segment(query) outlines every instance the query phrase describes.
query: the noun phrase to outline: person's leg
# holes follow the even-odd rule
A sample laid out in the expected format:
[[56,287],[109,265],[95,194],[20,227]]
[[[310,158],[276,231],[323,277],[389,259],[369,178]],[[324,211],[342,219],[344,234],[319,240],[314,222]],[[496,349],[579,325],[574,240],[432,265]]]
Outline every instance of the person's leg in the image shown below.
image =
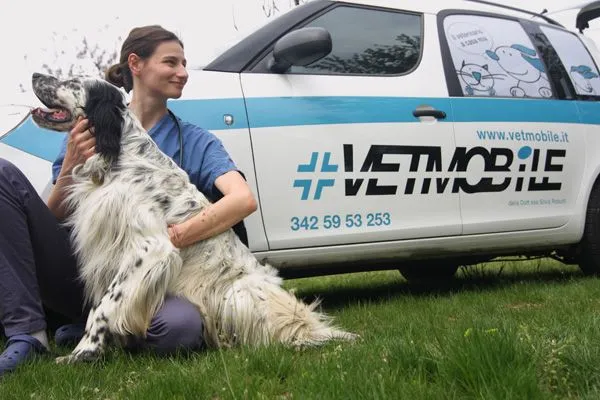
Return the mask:
[[0,159],[0,213],[2,220],[0,227],[0,320],[7,336],[24,333],[45,328],[44,315],[42,304],[59,313],[73,319],[81,319],[83,312],[83,286],[77,277],[77,263],[72,251],[67,230],[62,227],[38,195],[34,188],[20,170],[6,160]]
[[82,286],[77,280],[76,260],[72,253],[67,232],[62,228],[21,171],[8,161],[0,159],[0,215],[2,219],[0,226],[0,322],[8,338],[45,331],[46,324],[42,301],[50,308],[72,318],[81,318],[83,302],[83,293]]
[[[204,323],[198,308],[185,299],[167,296],[163,304],[151,321],[145,338],[129,337],[127,341],[126,349],[131,351],[150,350],[162,355],[174,354],[180,351],[191,351],[200,349],[204,346],[203,331]],[[76,345],[82,338],[85,332],[85,323],[76,323],[63,326],[57,330],[55,338],[56,343],[61,346]]]
[[158,354],[165,355],[174,354],[180,351],[190,351],[197,350],[203,347],[204,342],[203,337],[203,329],[204,325],[202,317],[197,307],[187,300],[182,298],[167,296],[162,306],[152,320],[147,332],[147,337],[143,340],[135,340],[131,347],[133,349],[150,349],[154,351]]
[[0,320],[8,337],[19,334],[39,331],[45,329],[46,325],[37,283],[35,267],[35,258],[29,233],[28,218],[24,204],[27,191],[22,186],[20,177],[16,174],[13,165],[0,158],[0,213],[2,220],[0,227]]

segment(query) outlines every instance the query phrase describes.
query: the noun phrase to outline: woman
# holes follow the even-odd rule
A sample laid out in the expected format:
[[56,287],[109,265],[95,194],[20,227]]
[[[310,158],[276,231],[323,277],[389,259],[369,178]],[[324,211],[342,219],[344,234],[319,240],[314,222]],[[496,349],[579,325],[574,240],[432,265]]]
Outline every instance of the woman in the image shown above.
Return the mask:
[[[67,232],[58,223],[68,215],[63,202],[73,168],[94,154],[95,140],[86,120],[81,120],[72,129],[53,167],[54,186],[46,206],[22,173],[6,160],[0,160],[0,211],[3,221],[0,231],[0,321],[8,338],[6,350],[0,355],[0,376],[13,370],[36,353],[43,353],[49,348],[43,306],[77,321],[85,320],[82,285],[77,281],[76,262],[72,254]],[[256,210],[256,201],[246,182],[217,138],[205,130],[176,118],[167,108],[167,99],[180,97],[188,78],[182,41],[173,33],[155,25],[133,29],[123,44],[119,64],[112,66],[106,74],[107,80],[133,94],[129,107],[162,150],[176,161],[189,175],[192,182],[214,203],[201,213],[180,224],[168,228],[172,243],[179,248],[210,237],[234,227],[242,240],[246,240],[241,220]],[[151,348],[163,355],[179,350],[200,348],[202,342],[202,319],[197,309],[185,299],[166,298],[163,306],[153,318],[146,337],[132,340],[136,347]],[[55,338],[58,345],[78,341],[83,333],[83,324],[71,324],[58,329]],[[183,147],[179,141],[180,131],[183,139]]]

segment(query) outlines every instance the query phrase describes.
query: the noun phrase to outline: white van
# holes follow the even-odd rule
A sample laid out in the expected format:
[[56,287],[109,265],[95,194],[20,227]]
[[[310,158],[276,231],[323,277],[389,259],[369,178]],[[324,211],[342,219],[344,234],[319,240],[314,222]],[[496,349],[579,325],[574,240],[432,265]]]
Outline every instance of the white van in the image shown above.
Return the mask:
[[[278,268],[285,277],[384,268],[398,268],[409,278],[451,277],[459,266],[485,261],[501,255],[545,255],[580,264],[585,273],[600,273],[600,100],[599,53],[589,40],[544,16],[481,1],[449,1],[441,2],[381,0],[313,1],[282,15],[234,45],[201,70],[192,70],[183,98],[169,105],[179,117],[217,133],[246,177],[261,205],[246,221],[251,251]],[[64,136],[39,129],[28,119],[0,139],[0,157],[11,159],[24,169],[44,196],[51,181],[50,167]]]

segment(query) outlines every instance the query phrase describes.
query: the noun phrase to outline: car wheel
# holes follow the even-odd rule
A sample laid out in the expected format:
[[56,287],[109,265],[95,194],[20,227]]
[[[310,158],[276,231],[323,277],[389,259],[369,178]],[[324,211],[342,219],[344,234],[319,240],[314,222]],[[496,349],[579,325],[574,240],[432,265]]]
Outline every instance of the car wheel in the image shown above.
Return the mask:
[[431,284],[439,284],[452,281],[457,271],[459,266],[453,263],[447,263],[443,260],[438,260],[434,261],[426,261],[413,264],[404,265],[398,268],[403,277],[408,281],[412,283]]
[[588,203],[586,215],[585,227],[583,237],[581,243],[581,251],[579,259],[579,265],[581,270],[587,275],[600,275],[600,184],[597,182],[592,189]]

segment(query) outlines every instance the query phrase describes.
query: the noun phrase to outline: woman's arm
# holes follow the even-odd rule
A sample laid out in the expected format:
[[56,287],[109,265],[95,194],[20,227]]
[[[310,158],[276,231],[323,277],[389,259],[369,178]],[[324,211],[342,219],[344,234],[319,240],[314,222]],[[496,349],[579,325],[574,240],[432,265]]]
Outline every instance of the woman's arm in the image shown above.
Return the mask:
[[88,129],[88,119],[81,119],[76,124],[69,134],[65,155],[59,175],[53,188],[49,196],[47,203],[48,207],[58,220],[63,220],[67,215],[67,211],[64,206],[64,201],[66,194],[66,189],[72,182],[71,174],[74,167],[85,162],[90,157],[95,153],[95,148],[96,140]]
[[221,199],[207,207],[195,216],[180,224],[169,226],[169,233],[172,243],[180,249],[201,240],[207,239],[225,231],[252,213],[257,209],[257,203],[247,183],[238,171],[230,171],[215,179],[215,185],[223,195]]

